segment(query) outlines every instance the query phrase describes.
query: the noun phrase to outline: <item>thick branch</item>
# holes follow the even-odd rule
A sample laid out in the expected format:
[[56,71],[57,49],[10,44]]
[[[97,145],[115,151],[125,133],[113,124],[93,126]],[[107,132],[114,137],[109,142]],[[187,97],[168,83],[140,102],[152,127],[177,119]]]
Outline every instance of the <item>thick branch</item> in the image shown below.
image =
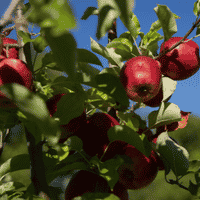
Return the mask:
[[23,0],[12,0],[8,8],[4,14],[3,18],[0,20],[1,27],[2,26],[6,26],[10,24],[11,22],[12,24],[12,15],[13,13],[16,9],[19,3],[22,2],[23,4]]
[[30,156],[31,166],[31,177],[32,183],[34,187],[34,193],[37,195],[44,193],[49,194],[49,191],[48,186],[46,180],[44,163],[43,160],[42,147],[44,143],[44,141],[42,141],[37,144],[35,144],[35,139],[33,135],[28,131],[26,127],[25,126],[26,137],[28,144],[28,151]]

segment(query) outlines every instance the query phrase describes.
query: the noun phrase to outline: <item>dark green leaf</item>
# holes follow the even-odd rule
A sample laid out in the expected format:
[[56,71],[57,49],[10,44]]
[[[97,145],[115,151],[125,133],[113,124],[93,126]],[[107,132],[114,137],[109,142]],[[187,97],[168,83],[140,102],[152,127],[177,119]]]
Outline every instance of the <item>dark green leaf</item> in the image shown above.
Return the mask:
[[99,13],[96,7],[88,7],[85,11],[82,17],[81,18],[82,20],[86,20],[90,17],[89,16],[93,15],[97,15]]
[[83,63],[81,62],[88,63],[99,65],[102,67],[102,64],[98,58],[95,54],[85,49],[77,49],[77,52],[78,56],[77,61]]
[[178,176],[184,175],[186,174],[188,169],[189,169],[189,154],[185,148],[179,145],[175,142],[168,136],[167,132],[163,132],[158,136],[156,144],[156,148],[157,150],[163,158],[167,161],[175,175]]
[[68,74],[68,76],[74,77],[75,75],[75,70],[76,50],[76,42],[72,34],[66,31],[61,35],[56,35],[49,29],[45,29],[45,38],[49,45],[53,53],[53,57],[59,68],[61,69]]

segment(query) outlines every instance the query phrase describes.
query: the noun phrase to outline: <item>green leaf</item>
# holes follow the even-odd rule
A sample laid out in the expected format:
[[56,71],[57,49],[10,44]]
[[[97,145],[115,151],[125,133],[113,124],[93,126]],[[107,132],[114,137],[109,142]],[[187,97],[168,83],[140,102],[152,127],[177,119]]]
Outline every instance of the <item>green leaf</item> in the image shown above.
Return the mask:
[[101,176],[106,179],[108,183],[112,190],[117,182],[118,182],[119,178],[119,173],[117,171],[120,166],[124,163],[124,159],[119,155],[116,156],[118,157],[111,159],[110,159],[104,162],[101,162],[95,155],[92,159],[91,157],[90,163],[94,165],[98,166],[99,171]]
[[15,182],[9,181],[11,182],[4,183],[4,184],[0,186],[0,194],[2,195],[7,192],[11,192],[23,187],[25,186],[21,183],[19,182]]
[[122,61],[122,57],[116,53],[115,53],[114,49],[112,49],[105,47],[98,43],[94,40],[91,37],[91,47],[92,51],[93,51],[98,54],[101,55],[107,59],[108,59],[108,60],[112,65],[116,65],[120,67],[121,68],[123,67],[124,63]]
[[[110,0],[106,1],[98,1],[98,12],[99,10],[98,17],[98,24],[97,29],[96,36],[98,40],[102,38],[112,26],[114,21],[120,16],[120,11],[118,5],[117,7],[117,2]],[[121,6],[123,5],[122,3]]]
[[199,199],[200,197],[200,185],[199,184],[195,184],[191,182],[191,181],[190,179],[189,184],[188,190],[191,194],[196,196],[196,199]]
[[25,44],[28,42],[32,42],[33,40],[32,41],[30,33],[24,32],[20,30],[19,29],[18,33],[20,37],[22,37],[24,45]]
[[139,125],[140,124],[138,119],[133,119],[133,117],[132,119],[133,115],[132,113],[128,113],[118,112],[118,114],[121,121],[122,119],[124,123],[125,122],[126,125],[135,131],[138,131]]
[[33,45],[33,46],[36,52],[39,53],[43,52],[48,45],[44,37],[45,36],[40,35],[37,37],[33,40],[32,39]]
[[33,49],[33,47],[32,47],[30,42],[27,42],[23,47],[24,54],[26,59],[27,66],[28,66],[32,73],[34,73],[34,67],[32,63],[32,58],[33,56],[31,52]]
[[119,111],[118,110],[117,115],[120,119],[121,120],[124,122],[126,122],[124,123],[135,131],[138,131],[139,128],[144,129],[148,126],[146,126],[146,121],[141,119],[141,117],[135,113],[124,113]]
[[[10,172],[12,172],[24,169],[30,169],[30,159],[29,154],[22,154],[15,156],[9,159],[0,166],[0,177],[2,180],[2,177],[6,174]],[[22,164],[23,162],[23,166]]]
[[[86,93],[87,93],[87,100],[85,101],[86,103],[91,105],[91,103],[94,107],[99,109],[105,112],[107,112],[107,108],[110,106],[115,106],[116,104],[112,97],[111,97],[103,92],[98,90],[95,88],[92,88],[88,89]],[[90,110],[89,107],[88,110]]]
[[23,14],[23,15],[30,9],[31,5],[29,2],[23,5],[25,6],[22,8]]
[[152,31],[150,30],[145,36],[144,34],[142,46],[139,46],[149,50],[154,54],[152,55],[155,55],[158,49],[158,41],[162,40],[163,39],[163,35],[162,37],[158,32],[157,34],[157,30]]
[[[158,20],[153,23],[152,24],[149,32],[151,32],[156,31],[156,32],[162,28],[160,21],[161,20]],[[176,19],[180,19],[180,17],[173,13],[173,15],[175,18]]]
[[120,49],[125,50],[128,52],[131,52],[132,50],[132,44],[128,39],[124,38],[116,38],[109,43],[107,45],[108,48],[116,48]]
[[157,150],[163,158],[167,161],[175,175],[178,176],[184,175],[186,174],[188,169],[189,169],[189,154],[187,150],[183,147],[179,145],[175,142],[169,137],[167,132],[163,132],[158,136],[156,144],[156,148]]
[[181,120],[180,108],[176,105],[172,103],[164,102],[162,102],[160,107],[158,111],[154,111],[149,114],[148,117],[149,122],[149,126],[151,129],[154,128],[161,127],[159,126],[170,124],[173,122],[177,122]]
[[44,1],[36,0],[30,0],[29,3],[31,4],[31,8],[33,8],[29,10],[31,11],[27,17],[28,20],[33,23],[37,23],[41,28],[54,28],[54,34],[58,35],[62,35],[66,30],[66,29],[70,29],[75,28],[76,24],[75,18],[72,11],[71,7],[68,1],[59,1],[59,3],[55,0]]
[[198,0],[194,3],[194,4],[193,12],[196,16],[198,19],[200,12],[200,1]]
[[132,45],[134,42],[132,35],[131,37],[130,31],[127,31],[123,33],[118,37],[120,38],[124,38],[128,39],[131,43]]
[[125,61],[132,58],[133,56],[132,52],[135,52],[136,55],[139,55],[139,53],[137,49],[131,42],[131,41],[126,38],[124,38],[120,37],[122,38],[117,38],[113,40],[109,43],[107,44],[107,48],[114,49],[114,52],[121,56],[121,61]]
[[42,57],[42,67],[46,67],[56,70],[63,71],[57,67],[59,66],[57,66],[55,61],[53,57],[53,52],[51,51],[47,53]]
[[177,82],[178,81],[175,81],[168,77],[162,77],[162,81],[163,97],[163,101],[167,100],[174,92],[176,88]]
[[173,37],[171,36],[177,32],[177,27],[174,15],[166,5],[158,5],[157,3],[157,7],[154,8],[154,10],[156,13],[162,27],[164,35],[164,39],[166,42],[169,38]]
[[128,107],[129,103],[129,101],[125,91],[122,84],[121,83],[119,77],[116,76],[110,73],[106,73],[106,71],[102,70],[100,74],[96,75],[95,80],[97,84],[97,89],[104,92],[112,97],[118,102],[123,105],[123,106]]
[[141,29],[139,21],[135,14],[132,13],[132,18],[131,19],[135,26],[137,31],[137,34],[135,38],[136,39]]
[[[128,4],[132,4],[135,2],[126,0],[123,4],[119,1],[118,0],[118,5],[121,10],[121,14],[120,18],[123,23],[128,30],[129,30],[132,36],[136,39],[139,33],[140,29],[140,25],[138,20],[136,16],[132,12],[132,7],[133,6],[129,5],[129,9],[125,6],[128,6]],[[119,6],[122,5],[123,5],[124,6]]]
[[55,118],[59,118],[59,124],[62,125],[68,124],[70,120],[75,118],[79,116],[83,113],[84,107],[84,96],[81,95],[77,93],[69,93],[69,94],[62,96],[58,103],[57,104],[57,110],[54,115]]
[[75,136],[71,136],[73,137],[69,137],[65,143],[69,148],[69,150],[72,150],[81,151],[82,147],[83,149],[83,142],[82,141],[79,137]]
[[75,79],[76,81],[86,85],[93,86],[95,86],[95,76],[100,73],[99,69],[96,68],[87,63],[79,62],[76,68],[77,68],[76,79]]
[[84,98],[85,96],[85,90],[84,92],[83,88],[80,83],[75,82],[74,80],[69,78],[69,77],[60,76],[56,78],[51,85],[55,92],[54,93],[56,94],[64,92],[69,93],[67,92],[72,93],[80,93]]
[[200,160],[191,160],[189,163],[189,167],[188,172],[194,172],[192,173],[200,172]]
[[95,7],[88,7],[84,12],[83,16],[81,18],[82,20],[86,20],[90,17],[88,16],[94,15],[98,15],[99,13],[98,9]]
[[152,32],[156,31],[156,32],[162,28],[161,24],[159,20],[158,20],[153,23],[152,24],[150,28],[150,31],[148,32]]
[[77,49],[77,54],[78,56],[77,61],[81,63],[89,63],[97,65],[99,65],[103,68],[102,64],[98,58],[95,54],[85,49]]
[[60,69],[68,74],[68,76],[74,77],[75,75],[75,69],[76,51],[76,47],[77,45],[75,40],[72,34],[66,31],[61,35],[54,35],[54,33],[49,29],[45,29],[45,38],[49,45],[52,51],[54,59]]
[[149,156],[151,152],[151,148],[150,143],[149,143],[146,141],[147,139],[145,135],[143,133],[141,136],[136,132],[132,129],[125,125],[117,125],[113,127],[111,127],[108,131],[108,137],[110,142],[117,140],[123,141],[128,143],[129,144],[133,146],[146,156],[149,157]]

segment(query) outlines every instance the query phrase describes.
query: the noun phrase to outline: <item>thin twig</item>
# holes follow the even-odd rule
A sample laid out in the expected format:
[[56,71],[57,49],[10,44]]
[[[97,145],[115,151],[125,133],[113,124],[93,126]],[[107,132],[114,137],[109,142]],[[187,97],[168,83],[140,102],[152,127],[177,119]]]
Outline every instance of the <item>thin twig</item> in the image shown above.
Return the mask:
[[138,46],[134,37],[131,38],[135,41],[134,42],[136,47],[140,55],[142,55],[142,54]]
[[191,28],[181,40],[175,44],[170,48],[161,52],[159,55],[160,56],[155,57],[155,59],[158,59],[172,50],[182,43],[184,43],[184,41],[191,33],[196,27],[200,21],[200,19],[196,21]]
[[3,29],[2,34],[3,36],[7,36],[12,32],[10,31],[14,30],[15,26],[14,26],[7,28]]
[[[28,23],[24,16],[23,15],[22,9],[24,5],[23,4],[21,1],[17,7],[17,10],[16,15],[14,20],[15,24],[15,26],[17,34],[18,42],[19,46],[24,46],[24,43],[21,37],[18,33],[19,30],[24,32],[28,32]],[[25,61],[23,62],[27,63],[26,58],[24,52],[24,50],[23,49],[19,49],[19,56],[20,60]]]

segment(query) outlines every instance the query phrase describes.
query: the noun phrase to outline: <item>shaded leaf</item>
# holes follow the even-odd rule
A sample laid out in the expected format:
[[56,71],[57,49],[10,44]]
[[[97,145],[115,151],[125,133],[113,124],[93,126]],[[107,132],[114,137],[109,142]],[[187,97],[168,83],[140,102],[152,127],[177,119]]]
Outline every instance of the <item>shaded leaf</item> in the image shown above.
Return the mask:
[[178,176],[184,175],[186,174],[188,169],[189,169],[189,154],[187,150],[183,147],[179,145],[175,142],[168,136],[167,132],[163,132],[158,136],[156,144],[156,148],[157,150],[164,159],[166,161],[167,161],[175,175]]

